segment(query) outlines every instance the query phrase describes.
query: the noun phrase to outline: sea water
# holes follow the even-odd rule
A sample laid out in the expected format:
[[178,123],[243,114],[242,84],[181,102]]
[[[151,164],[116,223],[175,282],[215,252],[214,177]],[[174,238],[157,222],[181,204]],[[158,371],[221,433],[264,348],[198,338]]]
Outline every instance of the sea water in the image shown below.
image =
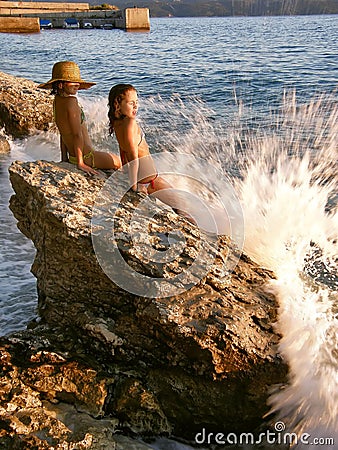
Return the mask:
[[[289,382],[284,386],[272,386],[269,404],[276,416],[278,437],[287,431],[305,439],[294,447],[330,449],[336,448],[338,440],[337,407],[338,403],[337,318],[337,196],[337,108],[338,22],[336,16],[310,16],[304,17],[164,19],[152,20],[150,33],[126,33],[120,30],[46,30],[37,35],[0,35],[1,71],[40,82],[50,80],[52,63],[69,58],[79,63],[83,78],[98,83],[91,90],[78,94],[86,112],[89,129],[97,149],[117,151],[117,144],[107,131],[107,96],[111,86],[119,82],[130,82],[139,89],[140,103],[139,117],[154,152],[168,151],[193,154],[215,165],[232,184],[239,196],[245,219],[245,252],[261,265],[274,271],[277,278],[268,288],[277,295],[280,304],[276,329],[283,335],[278,349],[290,366]],[[1,335],[23,328],[36,314],[36,282],[28,270],[35,256],[32,244],[17,231],[7,203],[12,192],[8,179],[7,168],[12,160],[59,159],[58,137],[51,133],[40,133],[35,136],[11,143],[11,155],[1,157],[0,185],[2,222],[0,272],[1,301],[0,305]],[[157,448],[169,448],[180,444],[161,441],[157,443]]]

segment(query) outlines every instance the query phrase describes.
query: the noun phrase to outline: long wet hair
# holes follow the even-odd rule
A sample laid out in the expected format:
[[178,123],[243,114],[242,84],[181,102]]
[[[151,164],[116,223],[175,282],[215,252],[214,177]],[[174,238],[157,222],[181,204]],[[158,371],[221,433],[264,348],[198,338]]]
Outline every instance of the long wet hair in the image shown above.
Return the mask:
[[119,106],[128,91],[132,90],[137,92],[134,86],[130,84],[117,84],[110,89],[108,100],[108,105],[109,111],[108,109],[109,127],[109,133],[112,134],[114,133],[114,121],[121,119],[124,117],[118,113]]

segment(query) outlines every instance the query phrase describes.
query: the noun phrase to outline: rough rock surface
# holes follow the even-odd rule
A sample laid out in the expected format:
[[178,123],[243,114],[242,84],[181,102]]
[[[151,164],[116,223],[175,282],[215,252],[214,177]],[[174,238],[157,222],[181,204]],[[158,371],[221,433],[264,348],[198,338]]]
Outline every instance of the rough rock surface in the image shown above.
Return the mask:
[[0,155],[3,154],[9,153],[10,149],[10,145],[8,141],[5,137],[1,136],[0,137]]
[[16,138],[21,138],[34,132],[34,130],[48,130],[53,126],[52,109],[52,105],[53,97],[47,92],[37,88],[38,84],[26,79],[13,76],[0,71],[0,127],[5,129],[6,134]]
[[[241,256],[235,269],[229,275],[224,268],[226,258],[237,258],[237,251],[226,236],[220,237],[213,264],[208,273],[195,286],[179,295],[166,298],[148,298],[136,296],[122,290],[105,275],[97,261],[92,245],[90,228],[93,204],[98,193],[106,180],[107,174],[90,178],[69,164],[39,161],[26,163],[16,162],[10,168],[10,179],[15,192],[10,204],[21,231],[33,241],[37,251],[32,270],[37,278],[39,298],[39,312],[42,322],[59,331],[54,333],[56,341],[45,350],[51,351],[57,348],[60,353],[85,362],[88,367],[100,367],[104,374],[104,402],[99,402],[101,415],[118,417],[119,426],[143,435],[166,434],[192,439],[204,426],[208,431],[225,432],[252,431],[261,424],[263,415],[268,411],[266,400],[272,385],[285,381],[287,368],[275,351],[279,338],[272,329],[277,311],[277,301],[266,287],[274,275],[254,264],[245,254]],[[140,272],[146,274],[156,271],[158,277],[168,277],[185,268],[204,240],[198,229],[174,213],[157,205],[156,219],[151,219],[144,231],[152,241],[154,247],[162,245],[161,237],[170,231],[181,232],[186,238],[186,248],[174,264],[164,264],[160,267],[150,267],[147,258],[136,254],[129,234],[130,218],[140,198],[137,194],[128,193],[119,206],[116,235],[125,260]],[[44,375],[44,381],[36,381],[49,386]]]
[[145,450],[150,448],[145,444],[118,434],[118,419],[113,417],[103,417],[103,408],[112,379],[100,369],[75,360],[68,356],[51,350],[57,347],[64,338],[54,330],[42,326],[20,333],[7,338],[0,338],[0,448],[8,450],[13,449],[78,449]]

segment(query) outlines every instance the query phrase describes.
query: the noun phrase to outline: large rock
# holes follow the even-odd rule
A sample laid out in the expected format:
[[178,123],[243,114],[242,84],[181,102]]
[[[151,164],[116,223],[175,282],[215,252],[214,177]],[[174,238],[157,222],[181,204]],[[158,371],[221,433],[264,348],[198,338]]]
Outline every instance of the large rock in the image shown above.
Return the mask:
[[[237,258],[239,253],[227,237],[219,237],[213,263],[207,274],[192,288],[177,295],[166,298],[145,298],[125,292],[106,276],[98,263],[91,241],[91,221],[93,204],[107,178],[107,174],[90,178],[70,164],[38,161],[34,162],[14,162],[10,168],[10,179],[16,195],[11,198],[10,207],[18,221],[18,228],[34,242],[37,251],[32,270],[37,278],[39,301],[39,313],[43,322],[60,331],[63,338],[58,350],[86,362],[88,366],[99,367],[112,378],[105,382],[107,395],[100,407],[103,415],[113,414],[119,421],[119,425],[141,434],[170,434],[190,439],[203,428],[209,431],[249,432],[259,426],[268,410],[266,402],[271,386],[286,380],[286,367],[279,357],[276,349],[279,338],[273,329],[278,307],[276,300],[266,287],[274,275],[254,264],[246,255],[242,255],[232,273],[228,274],[224,266],[225,257]],[[185,237],[186,247],[174,263],[151,267],[147,258],[136,252],[129,234],[129,221],[141,196],[128,192],[119,206],[116,235],[124,258],[133,269],[144,274],[156,272],[158,277],[171,277],[181,268],[186,268],[189,260],[206,241],[202,232],[172,211],[164,210],[157,204],[156,220],[151,218],[149,227],[156,230],[149,238],[156,249],[163,244],[160,238],[170,231],[180,233]],[[108,236],[104,246],[109,249],[111,244]]]
[[0,71],[0,128],[4,128],[6,133],[16,138],[21,138],[34,132],[34,130],[48,130],[53,126],[52,107],[53,97],[47,92],[37,88],[37,83],[23,78],[18,78]]

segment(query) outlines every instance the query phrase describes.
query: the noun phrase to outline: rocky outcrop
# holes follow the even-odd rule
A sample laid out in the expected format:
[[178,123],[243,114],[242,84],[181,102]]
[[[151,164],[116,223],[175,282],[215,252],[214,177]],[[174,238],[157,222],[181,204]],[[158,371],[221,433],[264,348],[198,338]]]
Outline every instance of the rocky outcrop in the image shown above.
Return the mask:
[[[147,298],[128,293],[115,284],[103,271],[97,260],[91,240],[92,207],[109,174],[89,178],[70,164],[38,161],[25,163],[17,162],[10,167],[10,179],[15,192],[10,204],[21,231],[35,243],[36,255],[32,270],[37,279],[40,315],[43,323],[55,331],[47,346],[34,347],[36,352],[53,351],[74,361],[82,361],[98,373],[88,378],[89,385],[94,379],[100,394],[92,407],[91,415],[116,416],[121,427],[143,435],[166,434],[192,439],[202,427],[211,432],[236,432],[253,430],[260,425],[267,410],[266,402],[271,386],[285,380],[286,368],[276,352],[278,338],[273,329],[278,303],[266,287],[274,275],[258,266],[243,254],[230,274],[224,268],[225,258],[238,258],[238,251],[226,236],[219,237],[210,269],[194,286],[178,295],[165,298]],[[157,251],[166,246],[163,237],[175,231],[185,237],[185,248],[174,261],[154,266],[146,256],[136,252],[130,229],[130,220],[142,196],[128,192],[123,199],[114,199],[114,191],[109,201],[118,203],[115,236],[123,258],[134,271],[162,278],[170,278],[180,270],[186,270],[202,245],[208,245],[206,237],[193,225],[171,211],[154,204],[155,213],[138,235],[141,241],[146,233],[151,244]],[[49,376],[55,379],[54,369],[40,380],[38,374],[34,385],[47,386],[45,393],[83,406],[85,400],[73,394],[61,394],[54,388],[48,394]],[[103,245],[109,251],[112,244],[108,235]]]
[[6,134],[16,138],[21,138],[34,132],[34,130],[41,130],[45,131],[49,129],[53,126],[52,109],[52,104],[53,98],[49,93],[37,88],[38,84],[26,79],[15,77],[6,73],[0,72],[0,128],[4,128]]
[[[34,328],[0,340],[1,369],[0,374],[0,444],[8,448],[119,448],[117,430],[144,435],[165,434],[190,439],[203,428],[210,432],[229,432],[251,431],[261,424],[262,418],[267,411],[266,400],[271,386],[285,379],[286,367],[275,352],[278,338],[273,329],[277,308],[276,299],[268,292],[267,285],[273,276],[242,255],[233,271],[229,274],[225,266],[226,258],[239,258],[238,251],[225,236],[219,238],[216,249],[209,245],[207,237],[181,217],[154,204],[155,214],[152,218],[137,217],[145,226],[135,230],[140,241],[146,236],[154,250],[166,253],[169,233],[184,236],[185,246],[175,259],[163,264],[150,264],[148,254],[137,252],[130,231],[130,220],[141,197],[127,192],[117,209],[118,219],[115,223],[118,246],[124,259],[133,271],[160,279],[171,279],[181,271],[188,270],[201,247],[213,255],[213,264],[203,276],[196,272],[196,285],[170,297],[138,296],[124,290],[107,277],[98,263],[91,239],[92,207],[109,174],[101,172],[99,177],[88,178],[72,165],[40,162],[14,163],[10,169],[10,177],[15,193],[11,200],[11,207],[21,231],[35,243],[36,255],[32,270],[37,279],[41,323]],[[52,97],[30,81],[0,73],[0,126],[12,137],[22,137],[37,130],[48,130],[52,125]],[[103,246],[110,259],[111,235],[103,236]],[[147,448],[130,440],[122,448]],[[112,191],[110,201],[115,204],[117,199]],[[6,141],[0,145],[7,151]]]

